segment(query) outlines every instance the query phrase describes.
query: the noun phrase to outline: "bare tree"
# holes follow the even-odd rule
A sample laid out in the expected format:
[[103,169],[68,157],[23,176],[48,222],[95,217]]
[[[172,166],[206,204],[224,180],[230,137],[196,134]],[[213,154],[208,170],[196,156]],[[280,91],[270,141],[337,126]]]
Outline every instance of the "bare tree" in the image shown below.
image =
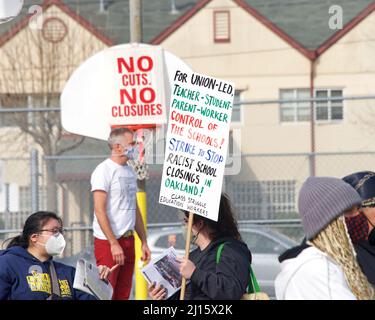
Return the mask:
[[[72,32],[62,19],[55,19],[53,28],[38,30],[26,28],[18,35],[0,47],[0,103],[3,108],[54,108],[59,107],[59,97],[65,82],[77,66],[86,58],[105,46],[94,37],[89,35],[87,31],[82,29],[82,34],[77,33],[77,29]],[[29,137],[42,149],[44,156],[55,156],[76,148],[83,143],[85,137],[69,135],[69,139],[63,139],[67,136],[62,128],[59,111],[44,111],[42,112],[16,112],[2,115],[3,125],[7,125],[11,128],[17,127],[19,134],[3,134],[0,138],[2,143],[16,143]],[[57,211],[57,193],[56,160],[48,160],[46,162],[45,178],[47,194],[47,209]]]

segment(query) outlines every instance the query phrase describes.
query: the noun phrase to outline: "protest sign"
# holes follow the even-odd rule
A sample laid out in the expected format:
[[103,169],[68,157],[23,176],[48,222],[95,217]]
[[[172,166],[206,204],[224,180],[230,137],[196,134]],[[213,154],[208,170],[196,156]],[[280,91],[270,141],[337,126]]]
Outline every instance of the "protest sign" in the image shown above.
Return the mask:
[[166,122],[166,114],[164,84],[163,51],[161,47],[136,47],[129,50],[124,50],[116,47],[111,50],[105,51],[103,69],[109,74],[106,76],[114,82],[112,86],[108,86],[107,90],[103,91],[104,95],[102,95],[103,101],[109,114],[109,122],[111,126],[115,125],[138,124],[162,124]]
[[65,86],[61,96],[61,119],[63,128],[68,132],[99,139],[107,140],[111,127],[120,126],[137,126],[144,127],[165,124],[167,119],[166,107],[169,103],[172,78],[176,70],[191,70],[188,66],[177,57],[159,47],[142,44],[123,44],[103,50],[88,59],[74,71]]
[[182,209],[208,218],[217,221],[228,143],[233,101],[235,89],[233,83],[204,75],[190,72],[184,72],[177,70],[174,77],[170,107],[165,156],[159,201],[160,203]]

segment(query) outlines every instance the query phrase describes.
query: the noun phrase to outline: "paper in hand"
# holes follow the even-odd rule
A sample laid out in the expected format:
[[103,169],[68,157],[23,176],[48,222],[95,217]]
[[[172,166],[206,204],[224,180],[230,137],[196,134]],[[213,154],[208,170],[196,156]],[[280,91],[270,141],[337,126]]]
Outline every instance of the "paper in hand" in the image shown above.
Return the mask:
[[101,279],[99,275],[99,270],[96,266],[89,262],[83,259],[79,259],[77,263],[75,276],[73,286],[73,288],[80,290],[93,295],[101,300],[111,300],[113,293],[113,289],[110,283]]

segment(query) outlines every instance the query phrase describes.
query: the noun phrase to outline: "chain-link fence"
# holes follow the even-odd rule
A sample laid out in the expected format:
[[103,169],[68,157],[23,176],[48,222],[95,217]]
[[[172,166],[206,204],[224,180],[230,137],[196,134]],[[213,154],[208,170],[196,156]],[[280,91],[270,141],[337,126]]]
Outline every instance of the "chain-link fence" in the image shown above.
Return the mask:
[[[241,172],[237,175],[225,176],[224,180],[223,189],[231,198],[239,221],[256,220],[265,224],[271,224],[272,228],[276,228],[272,221],[292,219],[298,219],[297,201],[299,188],[303,182],[309,175],[309,170],[311,166],[311,153],[304,154],[242,155]],[[65,227],[69,230],[67,240],[68,244],[67,253],[72,254],[81,250],[91,243],[91,225],[93,217],[93,204],[90,189],[90,175],[98,163],[106,158],[102,156],[65,156],[60,159],[54,158],[56,169],[56,208],[53,209],[63,217]],[[31,184],[31,158],[17,159],[2,159],[3,168],[15,167],[19,166],[19,170],[12,170],[14,175],[3,176],[6,182],[2,189],[4,202],[0,214],[0,229],[12,230],[21,228],[28,215],[32,212],[33,193]],[[341,177],[353,171],[372,169],[375,159],[375,152],[360,153],[333,153],[315,154],[316,170],[319,175],[327,175]],[[148,208],[147,219],[149,224],[159,224],[163,226],[167,223],[178,223],[181,218],[177,209],[162,205],[158,203],[162,170],[162,165],[153,165],[150,171],[150,178],[146,181],[147,203]],[[39,210],[52,210],[47,207],[48,187],[43,184],[43,170],[38,173],[39,180],[37,195]],[[289,226],[278,226],[279,231],[295,238]],[[44,159],[41,164],[50,160]]]
[[[302,235],[294,226],[276,225],[271,221],[299,219],[297,203],[299,189],[307,177],[313,175],[342,177],[353,172],[365,170],[374,170],[375,158],[375,144],[372,120],[375,116],[374,97],[364,97],[355,99],[336,97],[338,93],[333,90],[321,90],[320,95],[325,97],[314,100],[315,106],[314,124],[311,120],[309,110],[312,99],[287,100],[298,95],[298,89],[281,91],[280,96],[285,100],[256,102],[242,101],[234,109],[227,165],[230,173],[224,177],[223,189],[231,198],[239,221],[264,221],[275,229],[299,241]],[[108,157],[109,149],[105,142],[87,138],[76,148],[58,156],[45,156],[40,148],[33,150],[34,144],[19,156],[9,153],[6,145],[2,144],[0,152],[0,230],[16,230],[20,229],[28,215],[37,209],[55,211],[63,218],[64,226],[69,230],[67,234],[68,245],[66,253],[70,255],[78,252],[92,243],[93,200],[90,190],[90,177],[92,172],[99,163]],[[164,155],[164,140],[156,141],[155,134],[147,145],[152,149],[145,152],[149,154],[149,178],[146,182],[147,202],[148,209],[147,218],[149,225],[155,225],[179,222],[178,209],[158,204]],[[4,232],[0,234],[2,240],[15,233]],[[163,132],[157,135],[163,137]]]
[[[281,252],[279,248],[274,248],[281,244],[285,246],[281,248],[284,249],[302,242],[303,236],[303,230],[299,219],[283,219],[281,220],[243,220],[238,223],[240,232],[243,236],[243,240],[247,242],[252,252],[264,254],[273,254]],[[67,263],[74,266],[79,258],[86,258],[87,260],[94,261],[92,226],[77,226],[75,227],[66,227],[64,233],[64,237],[66,241],[66,247],[61,258]],[[183,229],[180,222],[174,222],[170,223],[149,223],[147,232],[151,235],[149,243],[152,254],[160,253],[161,249],[166,249],[172,245],[178,250],[184,250],[185,246],[185,241],[183,235]],[[2,229],[0,232],[0,249],[5,249],[13,237],[20,235],[21,229]],[[176,242],[170,242],[172,238]]]

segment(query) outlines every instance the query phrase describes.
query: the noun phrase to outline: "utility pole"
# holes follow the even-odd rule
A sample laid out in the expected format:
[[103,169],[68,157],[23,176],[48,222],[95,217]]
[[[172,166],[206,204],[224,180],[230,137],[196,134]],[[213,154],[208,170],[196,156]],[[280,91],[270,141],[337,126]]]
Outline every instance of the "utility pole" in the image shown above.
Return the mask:
[[[142,0],[129,0],[130,29],[130,43],[142,43]],[[147,283],[143,277],[140,270],[142,266],[140,259],[142,255],[141,246],[141,242],[138,236],[136,236],[135,241],[135,300],[147,300]],[[146,186],[145,179],[142,180],[138,179],[137,182],[138,188],[137,197],[137,201],[140,212],[147,232],[147,198],[145,188]],[[137,140],[143,136],[143,129],[139,129],[137,132]],[[143,143],[141,143],[140,148],[140,155],[143,150]]]
[[130,42],[132,43],[136,42],[137,43],[141,43],[142,41],[142,0],[129,0],[130,25]]

